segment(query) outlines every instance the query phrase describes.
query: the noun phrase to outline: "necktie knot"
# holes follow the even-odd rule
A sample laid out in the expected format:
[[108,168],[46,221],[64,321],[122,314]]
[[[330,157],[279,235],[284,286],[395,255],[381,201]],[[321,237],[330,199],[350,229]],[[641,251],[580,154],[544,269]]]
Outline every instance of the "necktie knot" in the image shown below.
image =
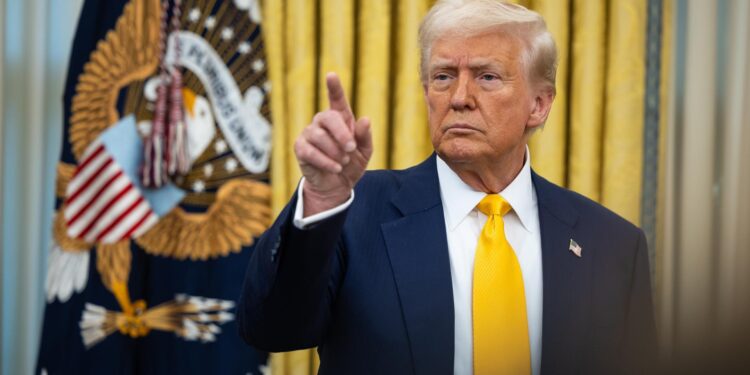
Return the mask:
[[483,198],[477,206],[478,210],[488,216],[497,215],[503,216],[510,211],[511,207],[509,203],[502,197],[498,194],[489,194]]

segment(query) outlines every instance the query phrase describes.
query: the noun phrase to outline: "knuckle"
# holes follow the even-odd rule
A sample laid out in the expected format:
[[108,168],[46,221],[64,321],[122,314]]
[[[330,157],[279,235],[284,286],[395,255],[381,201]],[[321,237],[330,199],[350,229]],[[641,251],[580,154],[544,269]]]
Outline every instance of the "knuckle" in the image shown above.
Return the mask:
[[309,145],[305,142],[299,139],[295,142],[294,148],[298,158],[306,160],[310,159],[311,155],[311,151],[312,151]]
[[319,127],[317,127],[311,130],[312,134],[311,135],[317,138],[322,138],[326,136],[326,131],[323,129]]
[[330,110],[331,114],[330,113],[331,118],[335,119],[336,122],[343,122],[344,120],[344,118],[342,114],[338,111],[334,111]]
[[348,132],[340,132],[335,136],[337,136],[337,140],[341,143],[344,143],[349,141],[352,137],[350,133]]
[[310,161],[314,159],[314,153],[311,147],[307,146],[309,147],[303,147],[301,150],[302,157],[306,160]]
[[310,132],[315,128],[314,124],[310,124],[304,128],[303,129],[301,134],[299,138],[298,137],[298,141],[302,138],[309,138]]
[[335,128],[337,125],[335,114],[331,113],[327,113],[321,118],[323,118],[323,122],[321,123],[322,127],[329,129]]
[[323,116],[323,112],[317,112],[313,117],[312,122],[313,124],[322,122]]
[[325,110],[317,113],[316,112],[315,118],[316,118],[318,123],[325,123],[328,117],[327,110]]

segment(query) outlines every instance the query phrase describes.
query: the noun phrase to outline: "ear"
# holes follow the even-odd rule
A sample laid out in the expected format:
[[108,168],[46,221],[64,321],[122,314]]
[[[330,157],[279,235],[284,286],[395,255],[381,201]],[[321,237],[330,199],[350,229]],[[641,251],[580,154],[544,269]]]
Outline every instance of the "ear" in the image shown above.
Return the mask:
[[533,99],[532,109],[527,122],[527,130],[532,130],[544,124],[550,112],[555,96],[554,88],[544,87],[539,89],[538,89]]

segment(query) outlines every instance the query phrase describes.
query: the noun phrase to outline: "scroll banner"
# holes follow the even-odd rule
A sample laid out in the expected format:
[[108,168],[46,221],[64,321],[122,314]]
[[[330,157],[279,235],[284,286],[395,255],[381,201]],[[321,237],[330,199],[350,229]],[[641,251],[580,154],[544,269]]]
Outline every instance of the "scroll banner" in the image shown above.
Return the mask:
[[253,173],[261,173],[267,170],[270,158],[271,146],[271,126],[265,118],[256,110],[251,110],[255,106],[247,106],[246,102],[258,96],[260,89],[256,87],[252,87],[243,95],[230,71],[223,60],[206,40],[194,33],[187,31],[181,31],[170,35],[166,60],[169,65],[175,65],[175,38],[178,38],[180,45],[180,57],[176,64],[193,72],[203,83],[215,112],[216,120],[235,155],[242,165],[249,171]]

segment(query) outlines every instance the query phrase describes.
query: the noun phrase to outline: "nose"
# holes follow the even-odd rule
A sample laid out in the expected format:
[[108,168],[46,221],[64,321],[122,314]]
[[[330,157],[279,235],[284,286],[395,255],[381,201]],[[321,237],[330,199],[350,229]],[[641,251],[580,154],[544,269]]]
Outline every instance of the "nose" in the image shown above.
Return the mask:
[[456,111],[474,110],[476,104],[474,93],[473,82],[469,74],[461,73],[456,81],[451,98],[451,108]]

